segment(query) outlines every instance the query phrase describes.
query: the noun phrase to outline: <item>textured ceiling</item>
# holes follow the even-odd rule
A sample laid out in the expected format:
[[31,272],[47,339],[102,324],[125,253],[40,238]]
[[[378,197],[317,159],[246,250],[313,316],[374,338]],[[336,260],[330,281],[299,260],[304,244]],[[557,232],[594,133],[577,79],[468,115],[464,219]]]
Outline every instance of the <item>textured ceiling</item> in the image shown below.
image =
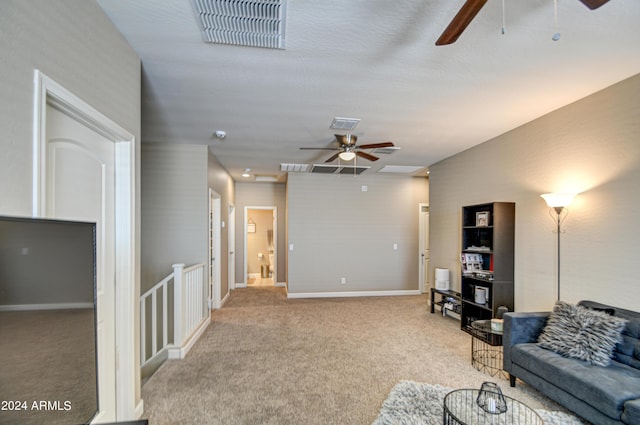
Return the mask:
[[[251,168],[251,175],[278,175],[281,180],[280,163],[321,163],[332,152],[302,150],[298,147],[326,147],[332,144],[334,131],[328,127],[335,116],[361,118],[354,132],[362,144],[390,140],[402,149],[373,163],[361,159],[357,165],[372,165],[366,173],[374,173],[384,165],[427,166],[640,72],[640,0],[613,0],[593,12],[577,0],[558,0],[558,29],[562,35],[560,41],[551,41],[555,32],[553,0],[506,0],[506,33],[502,35],[502,1],[490,0],[455,44],[435,47],[435,41],[465,1],[437,0],[332,0],[318,1],[288,0],[285,50],[204,44],[190,0],[97,0],[141,58],[143,71],[142,114],[142,142],[207,144],[236,181],[248,180],[240,176],[245,168]],[[226,139],[215,138],[215,130],[225,130]]]

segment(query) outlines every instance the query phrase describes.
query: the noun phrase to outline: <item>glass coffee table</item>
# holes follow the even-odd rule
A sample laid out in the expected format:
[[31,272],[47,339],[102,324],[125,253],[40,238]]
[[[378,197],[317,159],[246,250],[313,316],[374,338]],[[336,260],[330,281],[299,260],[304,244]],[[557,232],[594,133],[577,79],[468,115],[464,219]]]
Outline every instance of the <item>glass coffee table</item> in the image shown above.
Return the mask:
[[473,389],[461,389],[455,390],[447,394],[444,399],[443,424],[448,425],[456,424],[461,425],[544,425],[544,421],[535,411],[519,401],[507,396],[503,396],[506,403],[506,412],[502,413],[490,413],[479,407],[476,401],[481,390]]

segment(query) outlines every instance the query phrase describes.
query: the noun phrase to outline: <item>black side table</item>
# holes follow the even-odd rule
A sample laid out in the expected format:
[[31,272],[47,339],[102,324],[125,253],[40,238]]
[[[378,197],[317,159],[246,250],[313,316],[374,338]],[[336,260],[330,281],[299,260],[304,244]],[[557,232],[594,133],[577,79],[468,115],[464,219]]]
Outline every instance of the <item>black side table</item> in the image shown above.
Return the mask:
[[491,330],[491,320],[476,320],[465,330],[472,335],[472,339],[471,350],[472,364],[476,369],[492,376],[500,376],[505,379],[509,377],[503,369],[503,360],[502,331]]

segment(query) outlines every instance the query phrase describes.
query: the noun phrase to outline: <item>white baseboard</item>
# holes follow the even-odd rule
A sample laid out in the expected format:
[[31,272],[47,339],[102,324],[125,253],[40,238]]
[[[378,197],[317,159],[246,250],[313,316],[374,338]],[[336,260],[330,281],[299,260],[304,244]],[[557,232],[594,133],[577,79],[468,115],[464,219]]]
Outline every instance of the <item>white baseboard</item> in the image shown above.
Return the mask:
[[277,282],[273,284],[275,285],[273,286],[278,287],[286,287],[286,282]]
[[361,297],[384,296],[398,296],[417,295],[421,295],[420,289],[414,290],[394,290],[372,291],[359,291],[337,292],[316,292],[294,293],[287,291],[287,298],[328,298],[351,297]]
[[93,309],[94,307],[93,303],[54,303],[50,304],[33,304],[11,305],[0,305],[0,311],[24,311],[47,310],[57,310],[80,309]]
[[236,283],[235,286],[236,290],[238,288],[247,288],[247,283],[245,282],[238,282],[240,283]]
[[136,405],[134,413],[136,419],[141,419],[144,413],[144,403],[142,399],[141,399],[137,405]]
[[230,292],[227,292],[227,293],[223,298],[221,301],[220,306],[221,309],[227,301],[230,297]]
[[184,359],[188,353],[211,322],[210,316],[204,320],[194,332],[189,339],[185,345],[181,347],[169,347],[168,352],[168,359]]
[[261,278],[261,273],[248,273],[248,275],[247,275],[249,279],[254,278]]

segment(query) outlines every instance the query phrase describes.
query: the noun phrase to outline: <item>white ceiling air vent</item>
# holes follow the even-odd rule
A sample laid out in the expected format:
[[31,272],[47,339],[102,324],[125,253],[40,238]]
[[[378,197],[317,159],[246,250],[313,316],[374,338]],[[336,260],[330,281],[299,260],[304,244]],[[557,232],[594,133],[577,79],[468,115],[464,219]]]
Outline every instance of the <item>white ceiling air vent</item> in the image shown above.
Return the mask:
[[303,173],[307,172],[310,166],[307,164],[294,164],[280,163],[281,169],[279,169],[283,172],[299,172]]
[[255,175],[255,181],[258,182],[277,182],[277,176],[269,175]]
[[416,173],[425,169],[425,167],[421,166],[410,166],[390,165],[386,165],[377,172],[379,173],[392,173],[407,174],[411,174]]
[[365,166],[355,166],[335,165],[317,164],[313,164],[311,169],[311,173],[322,174],[345,174],[349,175],[360,174],[365,171],[371,167]]
[[335,117],[332,122],[330,126],[331,129],[346,130],[353,130],[357,126],[361,119],[353,118],[349,118]]
[[285,41],[286,0],[192,0],[193,6],[200,25],[204,41],[210,43],[229,44],[233,45],[280,49],[284,49]]
[[391,146],[393,147],[389,147],[377,148],[372,151],[372,153],[377,154],[392,154],[396,152],[402,148],[395,146]]

